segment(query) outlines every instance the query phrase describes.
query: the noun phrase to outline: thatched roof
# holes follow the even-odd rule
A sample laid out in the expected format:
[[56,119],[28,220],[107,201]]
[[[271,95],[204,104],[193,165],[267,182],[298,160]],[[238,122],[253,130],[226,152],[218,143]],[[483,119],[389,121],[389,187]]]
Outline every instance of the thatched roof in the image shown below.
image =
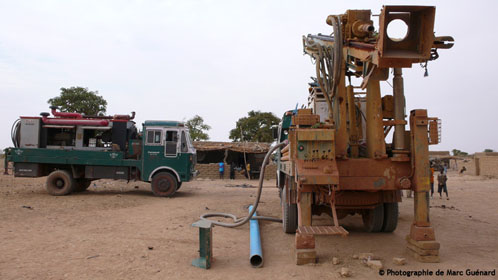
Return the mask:
[[194,146],[196,150],[201,151],[206,151],[227,150],[236,152],[257,153],[266,153],[270,149],[271,143],[247,142],[223,142],[201,141],[194,141]]
[[429,156],[434,156],[432,157],[437,156],[441,157],[444,156],[450,156],[450,152],[448,151],[429,151]]

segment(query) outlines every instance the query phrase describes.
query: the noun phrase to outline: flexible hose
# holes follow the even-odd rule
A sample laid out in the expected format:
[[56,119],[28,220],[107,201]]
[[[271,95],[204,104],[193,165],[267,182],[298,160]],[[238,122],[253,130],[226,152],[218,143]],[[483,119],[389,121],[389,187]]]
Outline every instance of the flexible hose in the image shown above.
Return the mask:
[[[268,163],[270,157],[273,152],[279,148],[286,146],[288,142],[287,140],[271,148],[266,155],[263,162],[259,178],[259,184],[255,201],[254,201],[252,209],[248,216],[242,218],[238,218],[234,215],[229,213],[224,213],[220,212],[214,213],[206,213],[201,215],[200,218],[202,220],[209,220],[212,224],[221,226],[226,227],[232,228],[240,226],[246,223],[251,219],[264,220],[275,222],[282,222],[282,220],[274,217],[257,216],[253,217],[253,216],[257,209],[260,199],[262,191],[264,178],[265,168]],[[229,218],[233,219],[234,223],[228,223],[210,220],[209,217],[220,217]]]
[[19,119],[17,119],[13,124],[11,128],[11,137],[14,147],[17,148],[20,146],[19,139],[19,133],[18,135],[20,123],[21,120]]

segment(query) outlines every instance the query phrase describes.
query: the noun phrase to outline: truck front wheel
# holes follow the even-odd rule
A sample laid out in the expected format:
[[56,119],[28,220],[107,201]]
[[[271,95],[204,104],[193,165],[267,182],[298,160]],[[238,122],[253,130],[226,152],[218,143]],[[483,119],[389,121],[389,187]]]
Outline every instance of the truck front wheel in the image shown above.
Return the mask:
[[178,188],[178,183],[176,179],[171,173],[165,172],[160,172],[156,174],[155,174],[152,179],[151,184],[152,191],[155,196],[165,197],[169,197],[173,195],[176,191]]
[[74,179],[70,173],[64,170],[57,170],[52,172],[51,172],[47,178],[46,185],[47,192],[52,195],[58,196],[66,195],[74,191],[75,186]]

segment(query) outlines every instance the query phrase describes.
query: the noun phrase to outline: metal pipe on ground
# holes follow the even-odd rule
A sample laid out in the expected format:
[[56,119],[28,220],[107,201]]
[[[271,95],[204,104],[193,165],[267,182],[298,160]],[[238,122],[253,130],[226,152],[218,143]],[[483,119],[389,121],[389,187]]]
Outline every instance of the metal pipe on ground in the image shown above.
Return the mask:
[[[263,259],[260,234],[258,219],[251,219],[250,222],[250,262],[252,267],[257,268],[262,267],[263,263]],[[250,207],[249,205],[249,212],[251,212],[253,208],[252,204]],[[257,216],[257,212],[254,212],[254,216]]]

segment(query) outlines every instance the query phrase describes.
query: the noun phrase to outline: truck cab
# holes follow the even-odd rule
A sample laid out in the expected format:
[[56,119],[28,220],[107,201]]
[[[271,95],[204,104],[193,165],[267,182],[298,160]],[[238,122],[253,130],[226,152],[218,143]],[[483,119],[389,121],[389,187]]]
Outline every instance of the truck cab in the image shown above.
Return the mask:
[[[142,181],[152,182],[154,194],[162,196],[173,190],[169,188],[169,184],[174,184],[173,179],[176,179],[177,189],[179,189],[183,181],[188,181],[196,175],[195,167],[196,159],[196,151],[194,147],[187,128],[181,122],[175,121],[168,121],[150,120],[143,123],[142,150],[143,159],[141,168],[142,172]],[[160,176],[163,184],[156,182]]]

